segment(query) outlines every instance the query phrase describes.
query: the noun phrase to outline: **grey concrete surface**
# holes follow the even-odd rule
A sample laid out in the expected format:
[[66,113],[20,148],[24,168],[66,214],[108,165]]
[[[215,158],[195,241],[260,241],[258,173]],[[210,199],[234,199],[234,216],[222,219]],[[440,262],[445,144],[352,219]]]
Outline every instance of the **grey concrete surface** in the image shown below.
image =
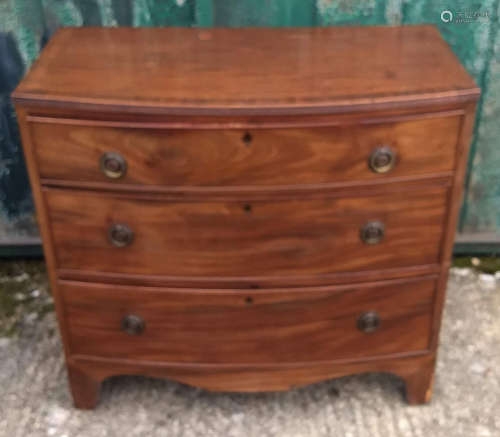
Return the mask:
[[81,411],[73,409],[68,389],[60,342],[53,313],[36,322],[33,317],[23,322],[20,334],[13,338],[0,338],[0,436],[54,436],[58,437],[141,436],[265,437],[270,436],[300,437],[331,436],[353,437],[362,436],[475,437],[500,436],[500,286],[494,276],[476,273],[469,269],[453,269],[450,276],[433,401],[428,406],[408,407],[401,396],[402,384],[395,376],[380,374],[357,375],[325,382],[283,393],[253,394],[231,394],[211,393],[169,381],[135,377],[116,377],[105,382],[100,405],[93,411]]

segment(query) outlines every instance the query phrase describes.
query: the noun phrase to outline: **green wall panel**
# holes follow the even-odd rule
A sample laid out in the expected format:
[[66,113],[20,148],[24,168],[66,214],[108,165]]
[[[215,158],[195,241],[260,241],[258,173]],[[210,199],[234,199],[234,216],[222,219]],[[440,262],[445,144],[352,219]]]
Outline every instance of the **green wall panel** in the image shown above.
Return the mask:
[[[500,84],[499,77],[492,72],[493,53],[499,51],[499,41],[495,36],[498,32],[498,0],[471,1],[467,0],[436,2],[430,0],[405,3],[403,7],[403,24],[412,24],[424,21],[436,24],[444,37],[467,70],[474,78],[483,91],[477,114],[475,136],[471,146],[466,183],[465,201],[462,207],[459,228],[461,232],[481,234],[483,240],[485,235],[500,234],[500,209],[498,208],[500,200],[500,155],[498,129],[491,119],[491,115],[498,114],[500,107],[500,101],[495,97],[494,88]],[[453,21],[443,22],[440,15],[444,9],[453,12]],[[480,12],[488,16],[471,17],[471,12]],[[496,164],[496,169],[491,168]]]
[[[9,95],[55,30],[62,26],[227,26],[319,26],[342,25],[383,25],[432,23],[436,25],[455,53],[484,91],[478,107],[478,117],[470,159],[465,198],[459,230],[476,235],[497,235],[500,242],[500,43],[498,16],[500,0],[446,0],[438,2],[430,0],[159,0],[0,0],[0,244],[13,240],[31,239],[37,236],[30,193],[20,147],[18,131]],[[489,15],[459,22],[465,13],[480,11]],[[441,20],[441,12],[446,9],[451,10],[455,18],[447,24]]]
[[315,25],[316,13],[316,7],[314,1],[294,0],[241,0],[237,1],[218,0],[214,0],[213,5],[213,25],[218,26],[240,27],[243,26],[273,26],[277,27],[288,26],[311,26]]
[[455,21],[460,16],[459,12],[470,11],[491,11],[495,6],[496,0],[485,0],[481,2],[468,0],[458,0],[439,2],[432,0],[426,1],[408,2],[403,5],[403,19],[402,24],[415,24],[426,22],[435,24],[443,36],[470,74],[474,76],[477,81],[481,81],[488,61],[487,55],[490,45],[490,37],[494,22],[490,20],[480,19],[467,23],[450,22],[446,23],[441,20],[441,12],[448,9],[453,13]]
[[340,0],[318,0],[317,4],[318,8],[319,22],[322,25],[370,25],[387,24],[386,11],[386,0],[354,0],[350,1]]
[[[471,166],[469,170],[469,179],[463,211],[461,230],[468,233],[486,232],[500,234],[500,224],[500,33],[498,23],[491,29],[489,49],[485,57],[486,68],[481,82],[483,96],[479,122],[477,126],[474,152],[471,156]],[[500,11],[500,5],[497,1],[497,18]]]
[[44,8],[45,22],[48,30],[52,32],[61,26],[82,26],[84,22],[84,19],[81,8],[78,8],[75,2],[70,1],[50,0],[41,0]]
[[141,0],[132,2],[133,20],[133,26],[191,26],[195,24],[194,1],[166,0],[162,1],[150,0]]

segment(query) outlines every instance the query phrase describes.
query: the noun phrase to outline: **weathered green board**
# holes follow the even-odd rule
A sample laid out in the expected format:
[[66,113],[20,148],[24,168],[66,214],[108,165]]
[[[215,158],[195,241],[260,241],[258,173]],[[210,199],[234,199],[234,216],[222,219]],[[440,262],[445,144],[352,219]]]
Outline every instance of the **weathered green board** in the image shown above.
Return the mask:
[[492,248],[500,252],[500,39],[499,24],[500,0],[446,0],[442,2],[426,0],[152,0],[0,0],[0,246],[20,243],[24,245],[37,242],[37,233],[29,187],[20,147],[18,131],[9,95],[55,30],[62,26],[225,26],[320,26],[343,25],[385,25],[435,23],[456,54],[483,90],[469,165],[466,192],[459,228],[462,236],[479,246],[481,242],[498,243]]

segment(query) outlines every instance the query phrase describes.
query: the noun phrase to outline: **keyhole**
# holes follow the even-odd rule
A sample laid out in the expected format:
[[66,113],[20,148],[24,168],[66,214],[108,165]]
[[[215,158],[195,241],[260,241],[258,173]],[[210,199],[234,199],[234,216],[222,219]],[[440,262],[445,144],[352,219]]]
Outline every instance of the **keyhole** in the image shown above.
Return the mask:
[[246,146],[249,146],[252,140],[252,137],[250,133],[247,132],[243,135],[242,140]]
[[247,296],[245,299],[245,302],[248,304],[252,304],[253,302],[253,298],[251,296]]
[[245,204],[243,207],[244,211],[248,213],[250,213],[252,210],[252,206],[249,204]]

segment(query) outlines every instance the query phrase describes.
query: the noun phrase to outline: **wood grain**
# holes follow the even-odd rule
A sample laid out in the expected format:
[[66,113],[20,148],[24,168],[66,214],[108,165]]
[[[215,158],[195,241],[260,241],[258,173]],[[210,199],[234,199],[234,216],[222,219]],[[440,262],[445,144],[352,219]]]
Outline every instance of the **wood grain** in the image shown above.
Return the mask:
[[110,284],[125,284],[139,286],[153,286],[191,288],[237,288],[241,289],[282,288],[308,286],[334,285],[378,281],[388,279],[410,278],[421,275],[427,275],[439,273],[442,268],[440,264],[429,264],[416,266],[347,272],[341,272],[311,276],[307,275],[302,276],[294,275],[291,283],[289,275],[281,276],[276,275],[270,276],[246,276],[242,277],[228,276],[199,276],[193,277],[153,275],[141,275],[126,273],[116,273],[69,269],[57,269],[58,278],[62,279],[89,282],[100,282]]
[[32,142],[33,140],[26,117],[27,113],[22,107],[16,106],[16,111],[19,124],[22,141],[24,155],[28,172],[33,198],[36,210],[36,215],[40,233],[42,238],[44,257],[50,282],[50,291],[54,299],[54,304],[61,336],[63,348],[66,357],[68,357],[68,340],[64,314],[65,310],[58,288],[56,260],[55,259],[55,248],[53,244],[53,237],[51,233],[47,208],[41,189],[39,173]]
[[[59,268],[134,274],[187,276],[288,276],[291,285],[294,276],[315,275],[346,271],[358,271],[437,263],[439,257],[447,190],[437,187],[429,191],[353,198],[327,198],[311,200],[283,200],[246,203],[243,198],[238,202],[168,202],[144,200],[138,195],[129,197],[87,192],[69,192],[62,190],[45,190],[45,198],[48,206]],[[116,223],[128,225],[134,232],[134,240],[130,246],[118,248],[108,242],[108,229]],[[368,222],[377,220],[385,223],[385,237],[381,243],[373,245],[362,243],[359,230]]]
[[476,110],[476,104],[472,103],[466,107],[466,113],[462,118],[457,146],[457,156],[454,175],[453,186],[449,193],[447,217],[447,221],[445,224],[445,233],[442,245],[441,258],[442,267],[440,279],[434,307],[433,328],[432,347],[437,350],[439,339],[439,334],[441,325],[443,308],[445,303],[448,273],[451,262],[452,252],[458,220],[458,216],[462,202],[467,161],[469,156],[469,150],[474,126]]
[[[42,178],[72,181],[100,181],[112,184],[133,184],[179,186],[247,186],[313,184],[352,181],[390,180],[402,176],[408,177],[450,172],[454,165],[454,146],[457,140],[460,117],[451,117],[337,127],[290,129],[231,129],[217,130],[157,129],[152,125],[125,128],[49,123],[31,123],[31,129],[36,142],[36,152]],[[368,166],[369,158],[375,148],[389,146],[396,155],[397,164],[390,172],[382,174],[375,173]],[[99,168],[100,157],[107,152],[119,153],[128,163],[126,174],[118,179],[109,179]]]
[[[164,377],[212,390],[237,391],[282,390],[335,377],[370,371],[391,372],[405,380],[409,404],[424,403],[430,400],[446,283],[479,89],[432,26],[297,29],[63,29],[55,35],[13,96],[16,106],[68,368],[75,406],[88,409],[96,405],[102,380],[112,375],[135,374]],[[397,150],[397,165],[388,175],[373,174],[366,161],[373,148],[383,144]],[[106,180],[99,171],[99,157],[106,151],[120,152],[128,162],[127,176],[120,180]],[[382,221],[386,235],[380,244],[368,245],[360,241],[360,228],[369,221]],[[126,224],[135,232],[131,246],[112,247],[108,235],[110,225]],[[360,313],[374,310],[383,318],[379,330],[367,335],[356,328]],[[120,323],[128,313],[143,316],[146,329],[138,336],[123,333]]]
[[[420,353],[399,355],[356,361],[341,361],[322,363],[300,363],[296,365],[273,364],[264,366],[216,365],[208,365],[144,362],[129,360],[121,360],[79,356],[69,358],[70,367],[77,369],[82,375],[86,375],[89,384],[79,385],[81,392],[74,398],[76,406],[83,408],[92,408],[96,405],[100,388],[94,384],[95,379],[101,381],[113,375],[141,374],[156,377],[168,378],[208,390],[231,392],[253,392],[282,391],[333,378],[365,372],[389,372],[399,376],[405,382],[408,402],[412,404],[419,404],[430,401],[425,395],[431,386],[435,359],[435,353]],[[95,402],[89,405],[91,398]]]
[[171,113],[205,113],[216,112],[220,114],[296,112],[335,112],[355,109],[397,106],[417,101],[436,102],[478,99],[478,88],[433,26],[406,26],[402,27],[337,27],[280,29],[250,28],[246,29],[126,28],[68,28],[60,30],[51,40],[25,80],[21,83],[14,94],[15,101],[25,103],[42,102],[46,106],[62,104],[68,108],[106,108],[121,112],[140,111]]
[[464,115],[464,103],[460,101],[422,102],[417,106],[409,101],[394,108],[378,109],[366,107],[356,111],[329,112],[313,113],[292,111],[288,113],[276,114],[272,112],[256,114],[241,114],[236,111],[222,116],[218,114],[169,114],[142,112],[136,108],[125,108],[120,112],[113,111],[107,106],[91,109],[79,106],[69,110],[62,105],[44,105],[40,102],[23,102],[23,106],[29,114],[26,118],[28,122],[67,124],[83,126],[125,127],[155,127],[165,129],[257,129],[326,127],[352,125],[359,125],[384,122],[395,122],[411,120],[448,117]]
[[82,409],[90,409],[96,406],[99,399],[100,391],[101,381],[96,378],[91,376],[88,372],[83,371],[79,368],[71,363],[68,363],[67,367],[68,377],[71,393],[72,394],[75,407]]
[[106,193],[112,193],[115,197],[120,197],[140,194],[144,200],[181,202],[192,201],[203,202],[207,200],[229,202],[239,201],[243,198],[248,201],[268,201],[298,199],[318,199],[328,197],[354,197],[380,195],[390,196],[396,193],[420,191],[439,187],[444,188],[450,188],[453,184],[453,171],[448,172],[409,177],[396,177],[389,179],[374,179],[368,184],[362,181],[351,181],[320,184],[315,184],[260,186],[256,185],[246,186],[209,186],[203,187],[179,186],[135,185],[101,182],[71,181],[55,179],[40,179],[42,190],[54,188],[59,189],[72,189]]
[[[70,282],[60,282],[66,309],[66,316],[69,329],[71,354],[165,362],[226,364],[293,363],[348,359],[426,350],[429,344],[431,315],[430,308],[436,284],[435,277],[412,280],[401,280],[346,286],[252,291],[171,289],[119,286]],[[357,319],[365,311],[376,311],[380,317],[380,326],[374,333],[364,333],[357,328]],[[131,314],[141,317],[145,323],[145,331],[138,335],[130,335],[121,329],[122,319]]]

